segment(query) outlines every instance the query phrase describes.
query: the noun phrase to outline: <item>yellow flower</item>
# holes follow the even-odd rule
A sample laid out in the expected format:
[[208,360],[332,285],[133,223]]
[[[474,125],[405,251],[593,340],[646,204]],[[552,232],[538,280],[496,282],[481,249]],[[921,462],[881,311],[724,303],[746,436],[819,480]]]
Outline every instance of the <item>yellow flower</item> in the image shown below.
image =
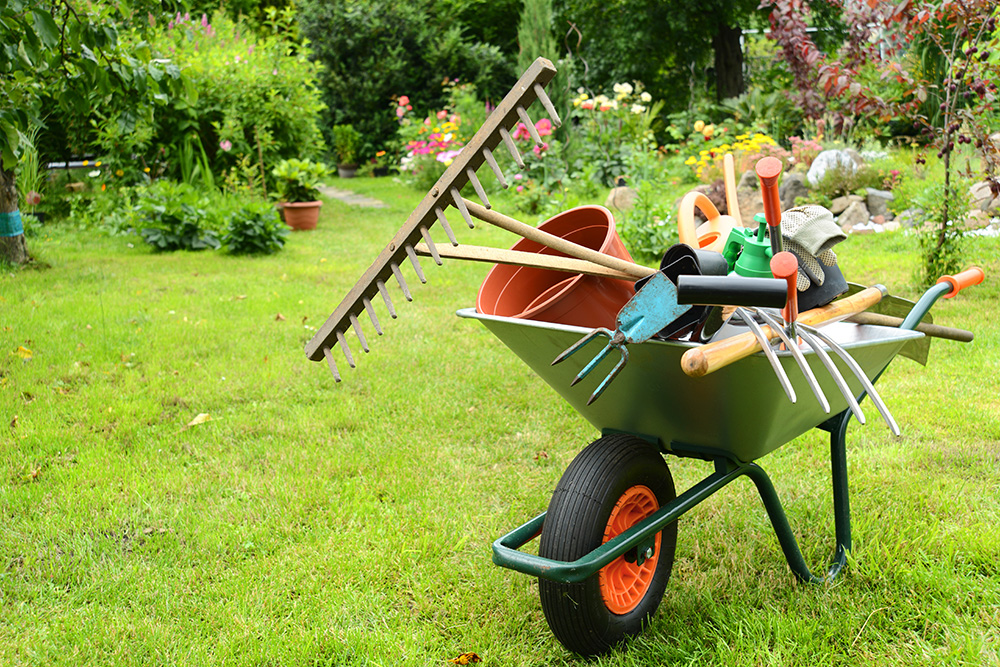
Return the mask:
[[704,126],[702,130],[703,135],[707,138],[709,138],[713,135],[714,131],[714,126],[710,124]]
[[692,156],[686,160],[684,164],[687,165],[693,165],[697,163],[696,157]]
[[94,165],[98,167],[101,166],[102,162],[100,161],[96,161]]
[[705,125],[704,121],[700,120],[699,120],[695,122],[693,127],[695,132],[702,132],[703,128],[705,127]]
[[145,173],[149,173],[150,172],[150,168],[149,167],[145,167],[144,170]]
[[84,160],[82,164],[84,166],[88,166],[89,164],[89,160]]
[[122,169],[118,169],[115,171],[115,175],[119,177],[123,176],[124,173]]

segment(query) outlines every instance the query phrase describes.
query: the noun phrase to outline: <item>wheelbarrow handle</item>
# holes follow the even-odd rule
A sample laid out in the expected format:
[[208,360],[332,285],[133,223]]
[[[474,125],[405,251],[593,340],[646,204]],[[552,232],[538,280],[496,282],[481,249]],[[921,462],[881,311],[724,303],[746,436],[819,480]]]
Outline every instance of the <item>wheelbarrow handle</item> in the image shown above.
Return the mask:
[[977,267],[972,267],[953,276],[947,275],[938,279],[937,284],[945,283],[951,286],[951,291],[943,296],[946,298],[952,298],[958,294],[964,288],[980,284],[984,280],[985,274],[981,268]]
[[[691,377],[700,377],[706,375],[754,353],[761,349],[757,339],[751,331],[742,334],[690,349],[681,357],[681,367],[685,374]],[[876,285],[851,296],[805,312],[799,315],[798,321],[810,326],[815,326],[825,322],[841,320],[867,309],[879,302],[889,292],[884,286]],[[768,325],[761,328],[768,339],[776,336]]]

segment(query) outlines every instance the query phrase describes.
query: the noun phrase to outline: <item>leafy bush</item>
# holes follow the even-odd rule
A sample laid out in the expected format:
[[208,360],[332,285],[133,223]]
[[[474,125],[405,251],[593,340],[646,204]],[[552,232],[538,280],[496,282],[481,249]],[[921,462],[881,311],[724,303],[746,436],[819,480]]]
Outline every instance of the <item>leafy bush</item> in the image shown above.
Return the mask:
[[325,164],[308,160],[300,160],[295,158],[281,161],[272,171],[277,190],[276,195],[280,201],[293,202],[304,202],[315,201],[319,199],[320,179],[330,174],[330,170]]
[[248,24],[219,15],[197,18],[178,14],[153,41],[153,48],[182,68],[191,94],[185,99],[176,99],[159,113],[151,145],[165,147],[165,151],[149,158],[161,164],[167,174],[180,177],[182,164],[190,165],[204,162],[201,152],[189,137],[195,133],[216,176],[237,166],[244,157],[257,167],[262,178],[268,176],[264,166],[287,157],[316,157],[325,149],[318,122],[324,108],[317,85],[320,67],[310,61],[308,48],[298,43],[293,14],[287,13],[276,16],[269,35],[256,35]]
[[205,217],[205,211],[186,204],[171,206],[155,203],[145,205],[144,226],[140,232],[143,240],[158,251],[218,249],[221,245],[216,231],[202,228],[201,224]]
[[632,257],[638,262],[658,266],[664,252],[678,241],[678,231],[671,204],[660,199],[661,187],[654,181],[644,181],[636,186],[637,195],[634,207],[616,216],[616,226],[618,233]]
[[869,188],[880,189],[884,188],[885,175],[881,170],[870,164],[864,164],[855,169],[841,164],[828,170],[814,189],[821,195],[831,199],[836,197],[855,193]]
[[222,238],[222,243],[226,250],[233,254],[273,254],[283,247],[290,231],[272,205],[261,203],[245,206],[230,214],[227,229]]
[[334,151],[338,159],[338,165],[346,166],[357,165],[359,151],[362,147],[363,139],[362,135],[350,124],[335,125],[332,129],[332,140]]

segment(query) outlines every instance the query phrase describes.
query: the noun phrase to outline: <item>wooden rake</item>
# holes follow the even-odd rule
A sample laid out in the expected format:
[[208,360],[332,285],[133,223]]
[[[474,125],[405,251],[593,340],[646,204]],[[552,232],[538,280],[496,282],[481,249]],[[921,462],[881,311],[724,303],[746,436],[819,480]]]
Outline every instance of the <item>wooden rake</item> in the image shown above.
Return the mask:
[[[470,228],[474,227],[472,216],[497,224],[498,220],[516,222],[492,211],[487,195],[475,172],[486,162],[502,187],[509,185],[492,152],[502,142],[519,168],[524,168],[524,163],[509,131],[521,121],[536,144],[543,143],[526,109],[535,101],[539,101],[555,126],[562,124],[544,88],[557,73],[553,63],[539,57],[525,72],[410,215],[404,224],[344,298],[306,346],[305,353],[311,361],[326,359],[336,381],[342,380],[331,349],[338,344],[351,369],[356,366],[346,335],[348,330],[353,330],[363,351],[368,353],[369,347],[359,321],[362,311],[367,313],[378,336],[383,333],[372,304],[377,295],[381,296],[391,317],[397,314],[385,283],[394,276],[407,302],[413,300],[399,266],[408,258],[419,280],[425,284],[426,278],[418,260],[418,254],[430,255],[439,266],[447,253],[439,253],[429,233],[430,227],[438,221],[452,245],[458,247],[458,242],[445,214],[448,206],[454,206]],[[483,206],[463,199],[460,192],[470,182]]]

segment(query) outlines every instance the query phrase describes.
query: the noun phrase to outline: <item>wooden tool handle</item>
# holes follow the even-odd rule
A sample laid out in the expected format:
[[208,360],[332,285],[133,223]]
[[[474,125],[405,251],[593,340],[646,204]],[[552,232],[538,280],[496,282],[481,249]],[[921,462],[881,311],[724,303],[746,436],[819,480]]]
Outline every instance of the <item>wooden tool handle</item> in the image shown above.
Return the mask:
[[[761,348],[752,331],[688,350],[681,358],[681,368],[689,377],[701,377],[752,354]],[[801,314],[797,320],[811,327],[824,322],[840,320],[862,311],[878,303],[887,292],[886,288],[876,285],[851,296]],[[766,339],[776,336],[767,325],[762,327]]]
[[[437,247],[438,256],[442,258],[468,260],[496,264],[502,264],[552,270],[625,280],[635,280],[631,275],[584,260],[553,255],[463,244],[456,247]],[[413,247],[418,256],[434,256],[427,244],[419,243]]]
[[[972,342],[974,338],[973,332],[956,328],[921,322],[916,325],[915,330],[928,336],[961,342]],[[859,324],[865,324],[892,327],[898,327],[904,322],[903,318],[869,312],[863,312],[850,316],[847,321]]]
[[656,270],[617,258],[572,242],[494,211],[469,200],[463,200],[470,214],[483,221],[506,230],[575,258],[584,260],[625,273],[635,279],[643,278],[656,272]]

